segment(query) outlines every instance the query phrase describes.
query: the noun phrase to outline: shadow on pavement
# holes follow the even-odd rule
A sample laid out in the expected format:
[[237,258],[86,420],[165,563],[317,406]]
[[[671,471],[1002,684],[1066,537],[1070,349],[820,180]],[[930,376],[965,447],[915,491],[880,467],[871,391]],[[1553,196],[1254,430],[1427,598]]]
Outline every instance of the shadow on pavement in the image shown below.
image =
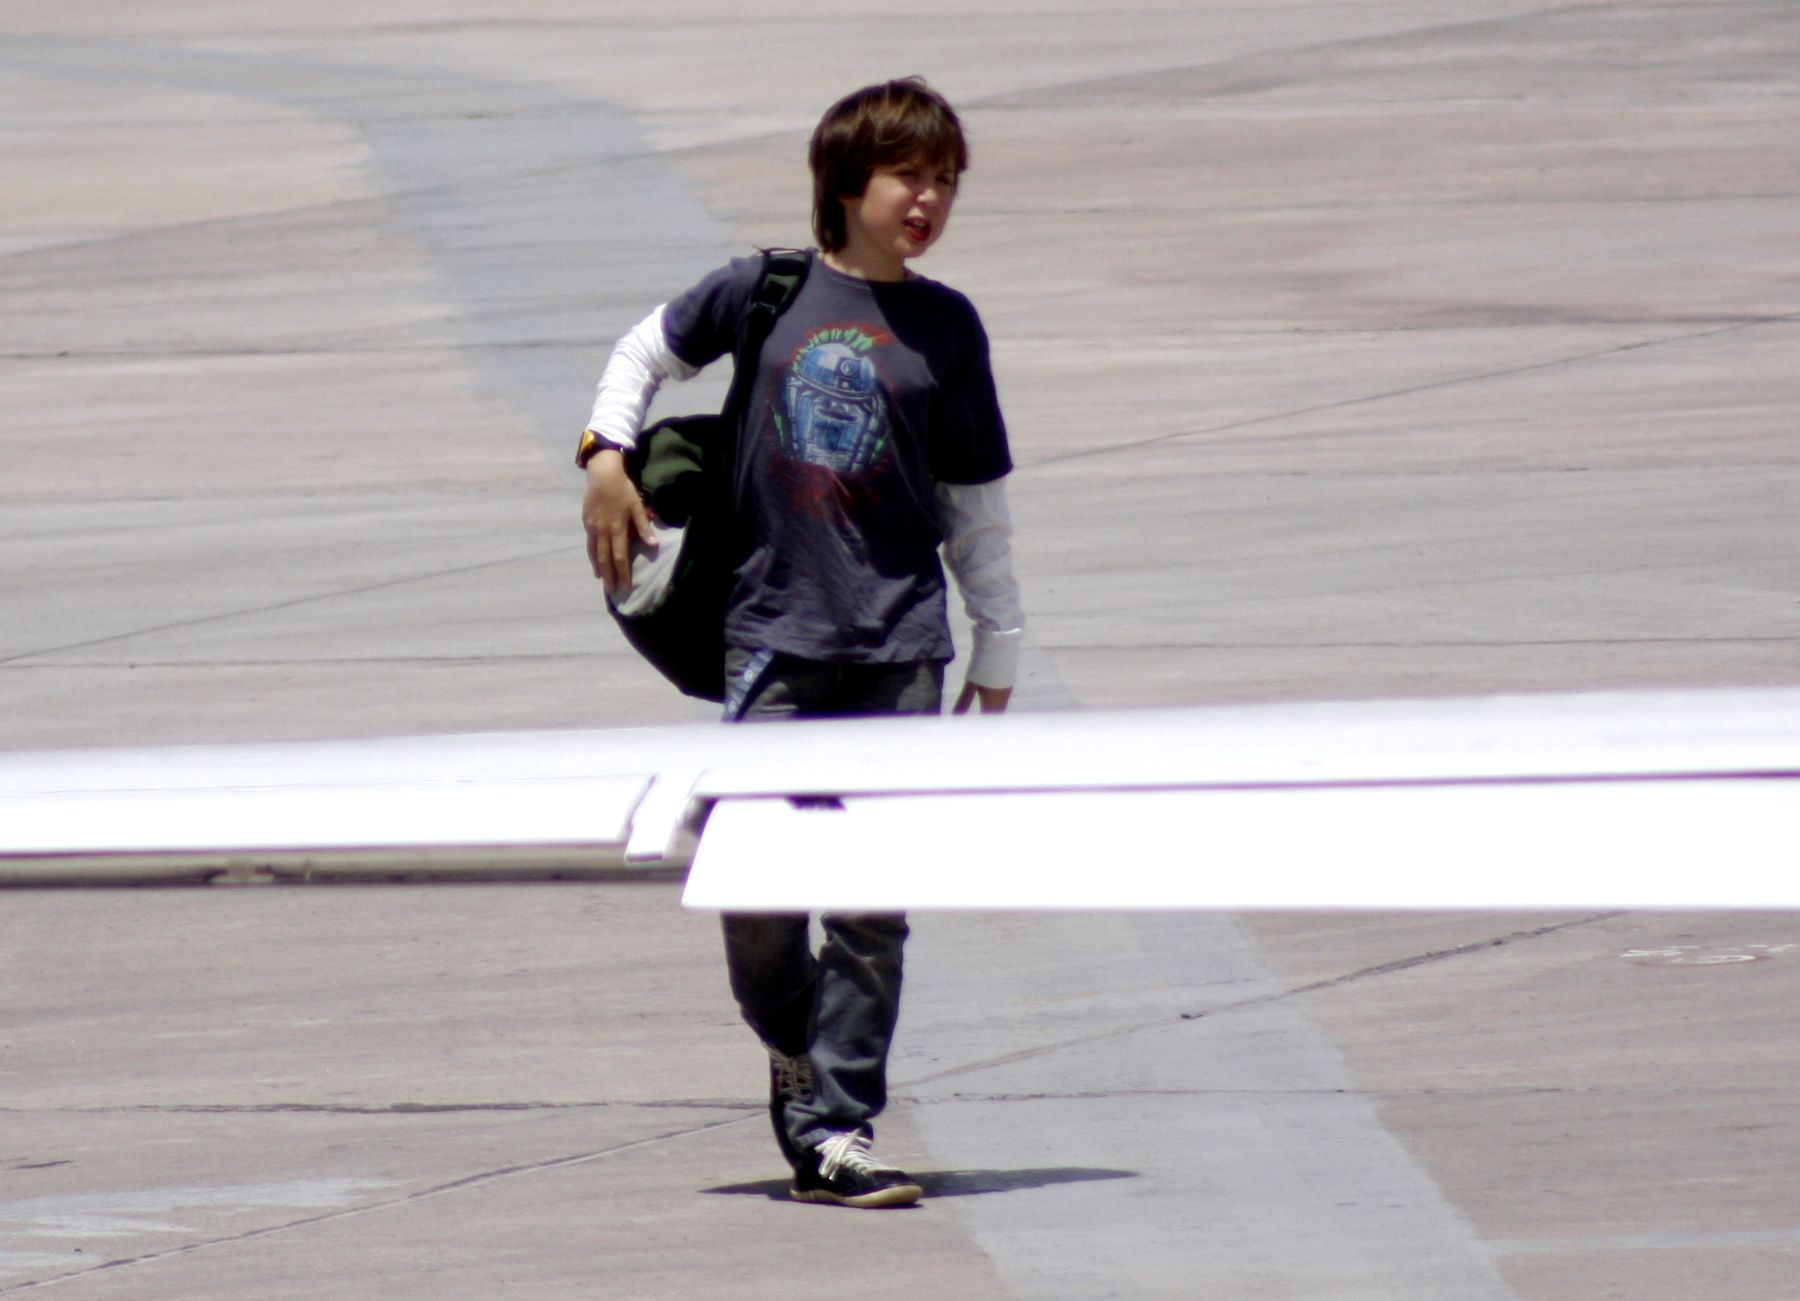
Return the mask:
[[[927,1197],[953,1197],[1017,1191],[1059,1184],[1138,1177],[1135,1171],[1076,1167],[1048,1167],[1016,1170],[961,1170],[913,1173]],[[754,1182],[719,1186],[703,1190],[707,1194],[764,1196],[774,1200],[788,1200],[788,1180],[763,1180]]]

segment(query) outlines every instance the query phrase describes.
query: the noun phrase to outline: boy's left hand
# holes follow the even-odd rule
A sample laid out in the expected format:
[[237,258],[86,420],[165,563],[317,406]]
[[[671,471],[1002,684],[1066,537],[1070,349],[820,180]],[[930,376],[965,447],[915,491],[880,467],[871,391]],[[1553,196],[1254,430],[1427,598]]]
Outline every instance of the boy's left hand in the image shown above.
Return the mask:
[[970,682],[965,682],[951,712],[958,715],[967,713],[972,703],[979,700],[981,713],[1004,713],[1012,695],[1012,688],[995,688],[983,686]]

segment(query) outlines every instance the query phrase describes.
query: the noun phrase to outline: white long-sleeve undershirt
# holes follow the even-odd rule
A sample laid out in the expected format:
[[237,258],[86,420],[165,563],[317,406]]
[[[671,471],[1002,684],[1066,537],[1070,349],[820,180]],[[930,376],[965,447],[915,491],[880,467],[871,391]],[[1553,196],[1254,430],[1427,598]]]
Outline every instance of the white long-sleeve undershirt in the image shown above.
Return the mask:
[[[1024,620],[1020,590],[1012,567],[1011,524],[1003,479],[981,484],[937,483],[935,495],[945,532],[944,558],[960,592],[973,629],[973,642],[966,678],[977,686],[1010,688],[1016,680]],[[600,377],[588,429],[609,443],[627,449],[634,446],[655,395],[665,381],[688,379],[699,372],[670,349],[663,326],[664,306],[658,307],[617,342]]]
[[945,531],[944,559],[960,591],[973,634],[966,680],[990,688],[1012,687],[1016,680],[1024,623],[1021,593],[1014,573],[1011,550],[1012,527],[1003,478],[980,484],[936,483],[936,496]]
[[670,379],[683,380],[698,374],[698,369],[685,363],[669,348],[663,326],[664,306],[659,306],[617,341],[598,382],[595,400],[587,429],[614,445],[627,450],[634,446],[659,386]]

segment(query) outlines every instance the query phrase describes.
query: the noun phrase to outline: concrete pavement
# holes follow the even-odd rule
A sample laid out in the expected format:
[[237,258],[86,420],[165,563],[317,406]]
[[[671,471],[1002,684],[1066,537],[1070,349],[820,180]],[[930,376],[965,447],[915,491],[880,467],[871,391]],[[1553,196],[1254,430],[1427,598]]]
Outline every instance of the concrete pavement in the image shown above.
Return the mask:
[[[15,4],[0,21],[8,203],[1,215],[0,744],[10,749],[693,720],[610,633],[580,554],[569,447],[609,340],[653,303],[749,243],[804,239],[804,133],[835,94],[874,77],[921,70],[965,109],[976,156],[953,228],[926,270],[970,292],[987,320],[1019,464],[1013,493],[1032,624],[1022,709],[1630,686],[1791,684],[1800,678],[1795,512],[1800,160],[1793,149],[1800,18],[1784,3],[1010,4],[888,14],[686,0],[656,10],[595,4]],[[725,996],[712,925],[648,886],[18,893],[0,899],[0,1290],[99,1298],[787,1296],[853,1285],[873,1297],[1791,1298],[1800,1257],[1794,1071],[1800,921],[1786,916],[921,917],[884,1146],[935,1194],[921,1211],[868,1217],[784,1203],[761,1113],[761,1067]],[[699,409],[718,397],[713,378],[663,404]]]

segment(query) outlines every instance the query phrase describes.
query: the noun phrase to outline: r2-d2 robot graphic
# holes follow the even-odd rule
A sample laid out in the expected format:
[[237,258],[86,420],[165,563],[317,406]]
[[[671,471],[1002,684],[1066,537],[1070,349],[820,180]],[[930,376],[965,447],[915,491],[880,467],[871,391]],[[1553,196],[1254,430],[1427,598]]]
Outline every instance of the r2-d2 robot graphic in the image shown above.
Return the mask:
[[840,473],[859,473],[871,469],[886,443],[888,414],[871,360],[845,343],[833,341],[809,347],[797,358],[786,381],[782,397],[786,420],[780,432],[784,452],[797,459],[831,468]]

